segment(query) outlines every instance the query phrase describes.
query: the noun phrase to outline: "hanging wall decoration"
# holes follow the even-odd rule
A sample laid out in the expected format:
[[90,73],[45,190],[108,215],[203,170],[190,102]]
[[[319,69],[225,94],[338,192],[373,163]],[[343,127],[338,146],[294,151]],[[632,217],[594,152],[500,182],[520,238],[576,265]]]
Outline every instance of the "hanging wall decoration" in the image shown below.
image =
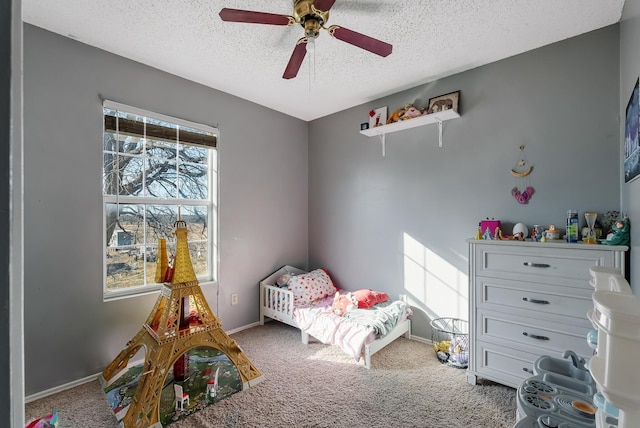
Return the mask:
[[534,191],[530,184],[530,180],[529,176],[533,169],[533,166],[528,163],[524,151],[524,144],[519,147],[520,151],[519,156],[515,167],[511,169],[511,173],[516,179],[516,185],[511,192],[512,196],[521,204],[527,204]]
[[640,175],[640,110],[639,91],[640,79],[637,79],[626,109],[624,142],[625,152],[624,169],[625,183],[632,181]]

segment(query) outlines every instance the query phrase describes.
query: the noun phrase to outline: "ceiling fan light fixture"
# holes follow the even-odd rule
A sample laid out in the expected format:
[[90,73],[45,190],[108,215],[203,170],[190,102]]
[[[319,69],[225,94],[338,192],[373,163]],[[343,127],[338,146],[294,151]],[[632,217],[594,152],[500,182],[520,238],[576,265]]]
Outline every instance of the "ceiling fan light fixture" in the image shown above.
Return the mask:
[[307,41],[306,46],[306,50],[309,54],[313,54],[315,51],[315,38],[308,38]]
[[321,25],[319,21],[317,19],[313,18],[309,18],[304,21],[305,37],[314,39],[318,37],[320,31]]

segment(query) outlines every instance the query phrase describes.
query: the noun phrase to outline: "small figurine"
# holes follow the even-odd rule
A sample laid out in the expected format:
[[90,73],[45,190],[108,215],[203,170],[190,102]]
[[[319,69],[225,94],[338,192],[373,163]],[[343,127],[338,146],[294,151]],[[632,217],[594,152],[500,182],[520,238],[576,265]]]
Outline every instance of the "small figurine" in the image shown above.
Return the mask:
[[481,230],[481,226],[479,224],[475,237],[476,240],[480,240],[483,239],[483,235]]
[[546,239],[547,232],[545,231],[544,230],[541,234],[540,242],[544,243],[545,241],[546,243],[547,237]]
[[500,240],[502,237],[501,231],[499,227],[496,227],[494,233],[493,239],[496,240]]
[[509,239],[512,240],[524,241],[525,240],[524,235],[525,234],[521,231],[513,234]]
[[219,367],[218,367],[215,373],[215,377],[213,378],[209,378],[206,391],[210,396],[212,399],[216,397],[218,388],[218,383]]
[[489,229],[490,228],[486,228],[484,233],[483,235],[483,239],[486,240],[492,240],[493,238]]

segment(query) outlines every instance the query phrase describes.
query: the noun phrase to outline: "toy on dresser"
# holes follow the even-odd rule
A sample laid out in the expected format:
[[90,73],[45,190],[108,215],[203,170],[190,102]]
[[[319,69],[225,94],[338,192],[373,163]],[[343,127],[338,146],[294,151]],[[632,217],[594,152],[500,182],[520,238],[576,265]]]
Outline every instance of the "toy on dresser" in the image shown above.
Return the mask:
[[629,245],[630,241],[630,226],[628,217],[624,216],[626,217],[616,221],[612,226],[612,232],[608,234],[606,240],[602,241],[603,244],[608,245]]

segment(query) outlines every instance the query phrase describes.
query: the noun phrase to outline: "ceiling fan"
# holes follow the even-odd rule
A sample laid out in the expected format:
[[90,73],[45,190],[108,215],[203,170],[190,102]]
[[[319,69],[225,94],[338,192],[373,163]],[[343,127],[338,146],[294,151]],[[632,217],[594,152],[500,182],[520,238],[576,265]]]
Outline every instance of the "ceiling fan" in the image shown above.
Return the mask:
[[334,4],[336,0],[293,0],[293,16],[245,10],[224,8],[218,13],[223,21],[288,26],[299,24],[304,28],[305,36],[298,40],[283,75],[284,80],[296,77],[307,51],[307,45],[312,46],[319,35],[321,28],[327,30],[332,37],[386,58],[392,51],[392,45],[346,28],[334,25],[327,28],[323,25],[327,23],[329,16],[329,11]]

